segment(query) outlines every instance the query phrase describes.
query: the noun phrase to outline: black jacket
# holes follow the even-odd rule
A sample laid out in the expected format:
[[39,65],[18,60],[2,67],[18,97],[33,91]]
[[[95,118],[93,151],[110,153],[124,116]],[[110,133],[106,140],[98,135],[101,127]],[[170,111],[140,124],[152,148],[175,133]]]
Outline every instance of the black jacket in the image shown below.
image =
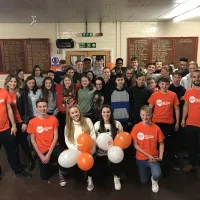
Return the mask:
[[140,87],[136,86],[131,88],[130,87],[129,94],[129,98],[130,110],[129,121],[132,122],[138,121],[138,123],[141,119],[140,118],[140,110],[142,106],[150,104],[148,102],[148,100],[153,92],[151,90],[146,87]]
[[27,110],[28,106],[28,101],[25,97],[25,95],[23,91],[18,93],[17,92],[16,99],[16,104],[21,118],[23,122],[23,123],[27,124],[28,122],[28,114],[27,116],[28,112],[27,114],[28,108]]

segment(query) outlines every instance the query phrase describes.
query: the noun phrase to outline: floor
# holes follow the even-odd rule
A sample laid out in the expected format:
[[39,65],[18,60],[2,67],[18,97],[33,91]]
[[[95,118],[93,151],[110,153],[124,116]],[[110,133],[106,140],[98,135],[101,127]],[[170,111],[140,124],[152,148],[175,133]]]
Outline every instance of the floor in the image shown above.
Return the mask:
[[106,179],[105,184],[101,185],[95,185],[95,189],[91,192],[86,191],[86,183],[82,180],[76,181],[73,179],[68,180],[67,186],[64,188],[59,187],[59,180],[57,175],[53,176],[49,181],[44,181],[40,180],[38,166],[33,172],[33,176],[31,179],[21,178],[14,178],[11,170],[8,165],[5,154],[2,149],[0,152],[0,162],[3,169],[3,177],[0,183],[0,200],[42,200],[46,199],[51,200],[55,199],[58,200],[65,200],[63,199],[72,200],[81,199],[94,200],[108,200],[106,199],[120,200],[124,199],[129,200],[194,200],[200,200],[200,180],[198,176],[197,172],[192,172],[188,174],[182,172],[178,172],[172,169],[168,170],[164,173],[159,185],[160,185],[160,191],[156,194],[152,193],[151,188],[151,184],[141,185],[138,177],[136,168],[134,163],[130,164],[125,164],[125,171],[126,173],[122,175],[122,191],[115,191],[113,185],[113,179],[110,177]]

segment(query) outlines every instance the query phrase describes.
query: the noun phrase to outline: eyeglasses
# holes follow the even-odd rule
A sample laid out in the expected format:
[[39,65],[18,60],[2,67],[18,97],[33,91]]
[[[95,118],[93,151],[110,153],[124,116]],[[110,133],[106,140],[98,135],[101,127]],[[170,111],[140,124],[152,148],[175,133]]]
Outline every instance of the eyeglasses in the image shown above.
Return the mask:
[[134,74],[132,73],[125,73],[128,75]]
[[95,84],[101,86],[103,84]]

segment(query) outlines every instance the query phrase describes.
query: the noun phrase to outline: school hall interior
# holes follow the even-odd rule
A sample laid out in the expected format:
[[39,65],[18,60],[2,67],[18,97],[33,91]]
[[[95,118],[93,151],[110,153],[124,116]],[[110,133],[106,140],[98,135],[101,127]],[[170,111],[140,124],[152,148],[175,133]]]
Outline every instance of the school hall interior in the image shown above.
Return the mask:
[[[4,88],[5,78],[17,69],[23,69],[25,78],[31,74],[34,65],[38,64],[45,73],[53,66],[59,66],[59,60],[66,60],[67,65],[75,66],[75,60],[90,57],[95,68],[96,56],[102,56],[105,68],[110,63],[115,64],[117,58],[123,58],[123,68],[131,66],[131,58],[136,57],[143,68],[157,60],[162,61],[164,65],[173,64],[175,68],[178,68],[180,57],[187,58],[189,62],[192,61],[200,63],[200,0],[42,0],[0,0],[0,88]],[[175,170],[169,165],[165,167],[162,174],[162,178],[159,183],[161,190],[157,193],[152,193],[150,183],[143,185],[140,182],[133,150],[130,159],[123,162],[123,168],[121,177],[122,187],[122,191],[115,191],[113,184],[113,178],[110,174],[106,177],[103,184],[95,184],[95,188],[92,192],[88,192],[85,185],[87,181],[83,172],[80,176],[71,176],[67,182],[66,187],[60,187],[57,173],[48,180],[41,180],[39,176],[39,170],[38,163],[32,173],[32,178],[28,178],[14,177],[11,169],[8,163],[5,150],[2,145],[0,148],[0,163],[3,173],[0,182],[0,200],[14,200],[23,199],[32,200],[45,198],[51,200],[55,199],[59,200],[66,199],[70,200],[81,199],[95,200],[106,199],[120,200],[124,198],[128,199],[143,200],[200,200],[200,195],[199,191],[200,183],[200,171],[194,171],[190,173]],[[20,148],[20,160],[23,165],[27,165],[27,160]]]

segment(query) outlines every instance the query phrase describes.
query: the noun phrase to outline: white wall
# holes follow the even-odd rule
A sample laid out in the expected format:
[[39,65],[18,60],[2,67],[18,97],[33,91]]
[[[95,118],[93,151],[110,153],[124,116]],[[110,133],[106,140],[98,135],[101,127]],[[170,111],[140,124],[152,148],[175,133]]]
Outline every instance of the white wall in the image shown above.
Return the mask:
[[[127,62],[127,38],[132,37],[170,37],[193,36],[200,36],[200,22],[184,22],[180,23],[164,22],[160,23],[154,22],[130,22],[122,23],[116,22],[118,23],[106,23],[102,24],[102,31],[104,35],[100,37],[95,36],[95,34],[100,32],[98,23],[88,23],[88,32],[93,32],[94,36],[92,37],[81,37],[79,33],[85,32],[85,24],[81,23],[68,23],[55,24],[51,23],[43,24],[36,23],[34,26],[30,26],[30,24],[0,24],[0,38],[4,39],[9,38],[49,38],[51,45],[51,56],[57,56],[61,59],[65,59],[67,51],[76,50],[76,51],[89,50],[111,50],[111,61],[114,62],[117,57],[123,57],[125,65]],[[56,38],[70,38],[74,39],[75,43],[75,48],[68,50],[62,50],[62,54],[57,54],[57,49],[55,44]],[[96,42],[98,48],[94,49],[79,49],[79,42]],[[0,88],[2,85],[6,75],[0,75]],[[200,51],[198,51],[198,57],[197,62],[200,62]],[[199,41],[199,48],[200,46],[200,39]]]

